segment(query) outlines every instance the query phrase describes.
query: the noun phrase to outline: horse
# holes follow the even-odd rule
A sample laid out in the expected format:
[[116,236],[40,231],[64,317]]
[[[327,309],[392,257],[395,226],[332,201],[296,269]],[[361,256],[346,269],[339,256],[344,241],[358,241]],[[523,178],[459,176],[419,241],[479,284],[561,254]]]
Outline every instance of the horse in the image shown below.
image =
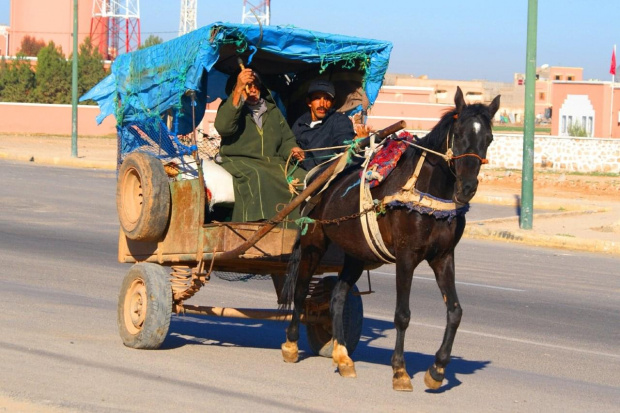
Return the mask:
[[[418,141],[418,147],[408,146],[389,175],[370,191],[374,200],[382,200],[383,210],[376,220],[383,243],[396,266],[396,289],[397,299],[394,321],[397,337],[391,361],[393,372],[393,390],[412,391],[411,379],[406,370],[404,355],[404,337],[411,317],[409,299],[414,270],[423,260],[427,261],[434,273],[447,310],[447,320],[443,340],[434,361],[425,373],[425,385],[432,389],[438,389],[444,380],[446,367],[449,363],[454,339],[462,317],[462,310],[455,288],[455,248],[463,234],[466,223],[465,213],[477,190],[479,172],[482,163],[486,163],[486,152],[493,139],[492,120],[499,107],[500,99],[498,94],[489,105],[480,103],[466,104],[461,89],[457,87],[454,109],[449,109],[431,131]],[[293,304],[292,319],[286,331],[286,342],[282,344],[282,354],[285,362],[296,362],[298,358],[299,323],[311,278],[329,244],[336,243],[345,253],[343,266],[330,298],[330,311],[332,319],[333,361],[342,377],[356,377],[355,365],[347,352],[343,316],[343,309],[348,292],[360,277],[366,265],[385,263],[386,259],[373,251],[368,242],[359,242],[365,238],[360,220],[360,191],[347,191],[360,180],[360,168],[348,168],[340,174],[322,194],[307,216],[314,221],[303,236],[299,233],[293,248],[280,301],[285,307]],[[416,196],[454,207],[438,215],[435,207],[421,208],[414,203],[400,202],[385,203],[385,199],[402,191],[417,171],[417,179],[413,185]]]

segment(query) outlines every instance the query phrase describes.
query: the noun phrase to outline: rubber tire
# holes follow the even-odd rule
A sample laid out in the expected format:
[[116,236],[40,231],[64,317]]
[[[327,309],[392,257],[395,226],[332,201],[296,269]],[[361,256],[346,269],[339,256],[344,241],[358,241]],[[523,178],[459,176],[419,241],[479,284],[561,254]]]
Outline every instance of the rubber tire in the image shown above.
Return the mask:
[[171,197],[169,183],[161,161],[150,154],[139,152],[133,152],[126,157],[119,170],[116,197],[117,208],[120,224],[127,238],[138,241],[159,241],[164,234],[168,223],[170,213]]
[[120,335],[125,346],[140,349],[156,349],[160,347],[167,335],[170,323],[172,308],[172,289],[168,270],[160,265],[151,263],[139,263],[132,266],[122,282],[118,300],[117,315],[117,321]]
[[[363,320],[363,305],[361,295],[356,295],[359,291],[355,284],[350,290],[346,299],[343,311],[343,318],[344,332],[346,343],[346,347],[349,355],[353,354],[359,342],[361,336]],[[333,350],[332,331],[332,326],[331,322],[327,324],[306,323],[307,338],[312,352],[317,355],[331,358]],[[332,292],[337,280],[337,276],[328,276],[322,278],[319,282],[324,284],[326,288],[325,290],[329,292],[328,299],[330,299]]]

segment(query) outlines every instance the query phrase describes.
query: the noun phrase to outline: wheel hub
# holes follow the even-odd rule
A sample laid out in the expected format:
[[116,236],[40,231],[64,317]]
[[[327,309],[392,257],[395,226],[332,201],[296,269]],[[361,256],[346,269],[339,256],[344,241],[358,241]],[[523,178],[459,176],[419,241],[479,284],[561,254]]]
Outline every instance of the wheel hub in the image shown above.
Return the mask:
[[131,334],[137,334],[142,328],[146,317],[147,305],[146,287],[142,279],[135,280],[127,291],[125,298],[125,325]]

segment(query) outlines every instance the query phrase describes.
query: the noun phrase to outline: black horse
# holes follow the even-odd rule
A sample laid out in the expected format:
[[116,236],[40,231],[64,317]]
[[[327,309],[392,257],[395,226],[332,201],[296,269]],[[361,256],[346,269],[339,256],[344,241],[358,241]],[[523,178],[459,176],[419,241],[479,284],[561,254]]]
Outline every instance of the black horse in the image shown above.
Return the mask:
[[[447,323],[442,344],[436,354],[435,363],[426,371],[425,384],[432,389],[439,388],[444,378],[445,367],[449,363],[454,338],[462,316],[462,311],[455,288],[454,250],[463,233],[466,223],[464,214],[477,189],[480,166],[486,162],[486,152],[493,139],[492,120],[499,107],[500,95],[489,104],[465,104],[461,88],[456,88],[455,109],[448,111],[430,133],[419,141],[419,145],[430,151],[414,147],[408,147],[389,176],[371,191],[373,199],[382,200],[385,208],[377,220],[383,243],[396,265],[396,279],[397,301],[394,320],[397,333],[395,348],[391,361],[393,372],[393,389],[411,391],[412,387],[403,356],[405,333],[410,320],[409,300],[413,271],[425,259],[435,273],[436,280],[447,308]],[[301,235],[295,245],[281,301],[289,305],[294,304],[292,321],[287,329],[287,340],[282,346],[284,361],[297,362],[300,316],[311,278],[330,242],[338,244],[345,252],[344,264],[331,297],[330,308],[333,324],[333,360],[343,377],[356,377],[354,363],[347,353],[343,321],[343,309],[347,293],[360,277],[366,265],[385,262],[385,254],[378,252],[384,259],[380,259],[365,240],[360,218],[337,220],[360,212],[359,190],[349,190],[360,177],[360,168],[341,174],[325,191],[308,216],[315,220],[305,235]],[[406,196],[386,202],[389,197],[399,193]],[[412,179],[420,162],[417,179]],[[409,192],[402,187],[410,185]]]

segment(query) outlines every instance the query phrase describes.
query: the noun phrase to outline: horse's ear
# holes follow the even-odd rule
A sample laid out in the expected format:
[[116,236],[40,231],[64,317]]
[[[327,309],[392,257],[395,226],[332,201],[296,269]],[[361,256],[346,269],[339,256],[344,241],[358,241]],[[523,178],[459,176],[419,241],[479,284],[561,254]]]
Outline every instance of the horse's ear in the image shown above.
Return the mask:
[[466,105],[461,88],[458,85],[454,100],[456,108],[457,113],[461,113],[462,109]]
[[491,117],[492,120],[494,116],[498,110],[500,106],[500,96],[502,95],[497,95],[488,107]]

